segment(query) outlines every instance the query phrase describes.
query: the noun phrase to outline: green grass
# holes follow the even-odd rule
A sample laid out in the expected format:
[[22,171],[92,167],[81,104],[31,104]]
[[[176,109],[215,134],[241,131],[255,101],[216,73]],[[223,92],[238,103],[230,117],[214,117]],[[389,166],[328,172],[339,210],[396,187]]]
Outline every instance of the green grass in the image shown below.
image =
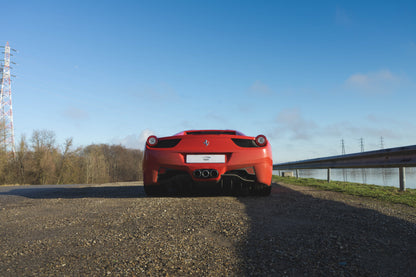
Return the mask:
[[309,178],[282,177],[274,175],[273,177],[273,181],[278,183],[279,182],[296,185],[313,187],[318,189],[345,193],[347,194],[365,197],[369,197],[392,203],[404,204],[412,207],[416,207],[416,189],[406,189],[406,191],[399,191],[399,188],[394,187],[371,185],[355,183],[336,181],[327,182],[326,180],[321,180]]

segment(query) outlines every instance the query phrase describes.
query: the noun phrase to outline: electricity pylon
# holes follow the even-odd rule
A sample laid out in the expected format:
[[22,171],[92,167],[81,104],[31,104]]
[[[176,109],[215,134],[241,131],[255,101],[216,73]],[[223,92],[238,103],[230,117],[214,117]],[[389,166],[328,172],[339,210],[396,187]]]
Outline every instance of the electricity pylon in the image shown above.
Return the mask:
[[0,75],[1,83],[0,106],[0,146],[4,151],[15,153],[14,129],[13,124],[12,98],[11,87],[11,77],[15,77],[10,72],[11,68],[11,64],[16,64],[10,61],[10,57],[13,56],[10,52],[11,50],[15,52],[17,51],[10,48],[8,41],[5,47],[1,47],[4,48],[4,60],[1,61],[1,71]]

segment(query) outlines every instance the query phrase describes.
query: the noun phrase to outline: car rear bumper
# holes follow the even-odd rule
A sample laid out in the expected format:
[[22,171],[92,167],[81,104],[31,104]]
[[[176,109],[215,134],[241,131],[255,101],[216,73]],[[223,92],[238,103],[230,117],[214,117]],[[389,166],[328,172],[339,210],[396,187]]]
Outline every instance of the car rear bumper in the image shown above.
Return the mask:
[[[175,173],[182,174],[186,174],[194,183],[218,183],[221,179],[230,178],[233,173],[236,178],[243,178],[249,181],[270,185],[272,176],[272,161],[269,146],[263,148],[237,151],[224,153],[209,153],[210,154],[221,154],[225,155],[225,162],[221,163],[186,163],[186,156],[196,153],[186,153],[154,149],[146,149],[143,168],[144,176],[144,186],[160,184],[162,180],[168,179],[167,177],[173,177]],[[203,172],[207,171],[212,172],[218,172],[208,177],[195,174],[199,171]],[[246,177],[244,171],[248,174]],[[201,154],[208,154],[208,153],[198,153]]]

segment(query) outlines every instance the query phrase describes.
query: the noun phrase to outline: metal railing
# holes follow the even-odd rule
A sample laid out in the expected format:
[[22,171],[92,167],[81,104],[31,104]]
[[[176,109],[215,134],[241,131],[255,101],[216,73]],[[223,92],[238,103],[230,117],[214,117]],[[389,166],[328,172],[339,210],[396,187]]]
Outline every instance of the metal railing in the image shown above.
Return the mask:
[[327,169],[327,179],[330,181],[331,168],[399,168],[399,178],[400,190],[405,190],[405,167],[416,167],[416,145],[408,146],[371,151],[364,152],[344,155],[326,157],[278,164],[273,165],[273,170],[296,170],[298,176],[297,169]]

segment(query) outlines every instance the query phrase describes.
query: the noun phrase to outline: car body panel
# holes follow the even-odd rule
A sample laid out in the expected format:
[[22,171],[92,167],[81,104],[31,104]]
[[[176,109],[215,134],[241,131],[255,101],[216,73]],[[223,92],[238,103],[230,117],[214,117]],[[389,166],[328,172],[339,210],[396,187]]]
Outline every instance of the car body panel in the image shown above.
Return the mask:
[[[239,132],[231,130],[193,130],[191,131],[184,131],[173,136],[158,138],[158,144],[154,146],[146,144],[143,166],[144,184],[145,187],[161,185],[161,177],[168,171],[174,171],[183,174],[187,174],[194,184],[209,183],[215,184],[221,182],[227,175],[227,173],[237,170],[241,173],[241,169],[252,168],[245,171],[255,175],[255,179],[251,181],[270,187],[272,175],[272,160],[271,147],[269,141],[262,147],[254,144],[255,137],[246,136]],[[224,162],[211,162],[187,163],[186,160],[187,155],[205,155],[196,159],[202,159],[206,158],[207,162],[210,158],[221,160],[220,154],[225,156]],[[217,171],[219,174],[212,174],[213,177],[204,178],[196,176],[196,170],[204,170]],[[233,139],[245,145],[245,147],[240,146],[235,143]],[[165,147],[158,148],[158,145],[167,145],[170,147]]]

